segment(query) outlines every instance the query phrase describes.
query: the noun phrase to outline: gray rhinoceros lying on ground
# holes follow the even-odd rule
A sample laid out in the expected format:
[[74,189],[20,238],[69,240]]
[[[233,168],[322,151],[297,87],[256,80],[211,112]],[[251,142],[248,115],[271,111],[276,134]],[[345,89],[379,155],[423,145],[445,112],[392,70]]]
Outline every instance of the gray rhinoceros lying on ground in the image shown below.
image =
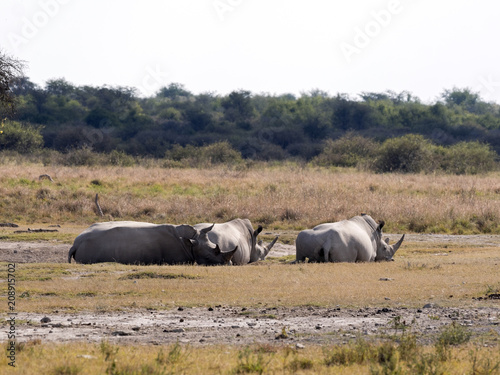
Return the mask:
[[[257,241],[257,236],[263,230],[261,225],[255,232],[249,219],[235,219],[225,223],[215,224],[213,228],[208,234],[210,240],[218,244],[223,252],[227,251],[236,247],[239,247],[232,259],[232,264],[240,265],[255,262],[259,260],[263,260],[267,255],[277,240],[278,236],[269,244],[265,247],[261,241]],[[202,230],[212,225],[207,223],[194,224],[194,228],[198,230]]]
[[85,263],[114,262],[128,264],[191,264],[196,263],[202,265],[217,265],[228,264],[237,249],[234,248],[227,252],[221,252],[219,246],[211,242],[207,235],[213,226],[208,227],[202,230],[197,230],[189,225],[173,225],[167,224],[159,225],[139,222],[121,221],[116,222],[106,222],[93,224],[76,238],[68,254],[68,262],[73,258],[79,263]]
[[321,224],[314,228],[300,232],[296,240],[296,261],[301,262],[308,258],[310,262],[359,262],[382,261],[390,261],[404,240],[404,234],[401,238],[395,245],[390,246],[388,237],[384,242],[382,239],[382,228],[385,222],[378,224],[368,215],[362,215],[338,222]]

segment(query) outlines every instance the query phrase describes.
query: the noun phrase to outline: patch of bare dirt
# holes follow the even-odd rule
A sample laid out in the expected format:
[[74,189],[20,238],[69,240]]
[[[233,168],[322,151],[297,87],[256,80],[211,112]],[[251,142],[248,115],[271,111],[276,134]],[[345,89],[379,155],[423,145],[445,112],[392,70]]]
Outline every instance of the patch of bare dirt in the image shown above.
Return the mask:
[[[254,343],[282,343],[298,345],[342,343],[350,341],[361,335],[366,338],[376,338],[385,335],[401,334],[403,328],[416,334],[420,342],[430,342],[443,327],[454,322],[470,329],[475,337],[480,334],[486,345],[498,345],[500,334],[500,307],[492,299],[492,307],[471,309],[445,308],[429,304],[419,309],[391,308],[379,309],[373,308],[351,309],[307,307],[246,309],[224,306],[215,306],[211,308],[184,308],[163,311],[87,312],[69,314],[56,312],[48,315],[21,312],[17,315],[16,336],[20,342],[39,338],[44,342],[57,342],[80,341],[98,342],[104,339],[111,342],[149,344],[188,343],[192,345],[219,344],[244,345]],[[0,261],[22,263],[66,263],[70,245],[41,242],[0,242]],[[437,235],[407,235],[406,241],[448,245],[483,246],[500,246],[500,236],[479,235],[461,236]],[[295,246],[277,243],[268,256],[277,257],[295,254]],[[10,328],[3,322],[0,329],[5,332]],[[392,241],[399,239],[399,235],[388,235]]]
[[32,242],[14,242],[0,241],[0,262],[27,263],[66,263],[67,261],[70,245],[64,244],[57,244],[46,241]]
[[[20,313],[16,319],[25,321],[16,325],[17,339],[22,342],[40,338],[43,342],[61,342],[78,341],[97,342],[104,340],[116,343],[155,344],[183,343],[194,345],[221,344],[242,345],[257,343],[278,343],[308,345],[319,345],[345,343],[362,336],[367,340],[387,335],[401,335],[403,329],[416,334],[420,342],[429,343],[441,332],[442,328],[454,322],[470,329],[474,337],[488,333],[485,345],[497,345],[500,334],[500,312],[498,308],[481,308],[475,309],[441,308],[430,304],[420,309],[390,308],[364,308],[357,310],[312,307],[245,309],[219,306],[211,308],[190,308],[180,307],[174,310],[160,311],[101,312],[70,314],[60,314],[56,313],[47,315]],[[5,331],[9,328],[4,324],[1,328]]]

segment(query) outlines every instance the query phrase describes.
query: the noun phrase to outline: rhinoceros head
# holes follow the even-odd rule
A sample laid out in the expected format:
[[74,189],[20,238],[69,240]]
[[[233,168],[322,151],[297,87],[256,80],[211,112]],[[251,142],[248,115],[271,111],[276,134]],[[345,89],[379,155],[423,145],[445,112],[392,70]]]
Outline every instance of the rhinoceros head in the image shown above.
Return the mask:
[[258,229],[253,232],[249,231],[252,237],[252,242],[254,245],[254,249],[252,249],[250,256],[250,263],[259,261],[260,260],[264,260],[267,255],[276,242],[279,236],[276,236],[274,240],[269,244],[265,247],[262,241],[257,241],[257,237],[263,229],[262,226],[259,225]]
[[214,225],[197,231],[195,238],[187,240],[190,243],[196,263],[200,265],[223,265],[230,264],[231,259],[238,248],[238,247],[231,251],[222,253],[218,245],[210,241],[208,234],[212,229]]
[[404,239],[405,235],[404,234],[397,243],[393,245],[389,245],[389,237],[382,241],[382,228],[386,222],[382,221],[378,226],[376,230],[377,236],[376,235],[377,247],[377,253],[375,261],[394,261],[393,257],[395,253],[401,245]]

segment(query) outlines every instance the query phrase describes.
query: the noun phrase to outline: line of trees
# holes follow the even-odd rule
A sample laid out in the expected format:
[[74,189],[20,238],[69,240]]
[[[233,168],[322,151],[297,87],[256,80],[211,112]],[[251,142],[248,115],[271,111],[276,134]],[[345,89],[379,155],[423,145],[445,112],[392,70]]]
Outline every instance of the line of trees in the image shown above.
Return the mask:
[[[225,142],[244,159],[271,160],[299,159],[325,165],[368,165],[377,170],[419,171],[424,164],[428,170],[429,160],[421,155],[432,155],[432,164],[437,169],[451,169],[457,174],[460,168],[451,166],[450,158],[463,152],[476,151],[491,160],[481,170],[492,168],[500,151],[500,105],[482,100],[479,94],[466,88],[445,90],[434,103],[426,104],[408,92],[361,93],[357,99],[344,94],[331,95],[317,89],[297,96],[290,94],[277,95],[255,94],[241,89],[224,96],[209,92],[195,95],[180,84],[174,83],[162,88],[153,97],[141,98],[134,89],[126,87],[75,86],[63,79],[48,80],[43,88],[20,75],[9,81],[9,90],[16,97],[17,112],[3,114],[9,119],[3,122],[3,133],[0,139],[0,148],[28,152],[41,147],[66,152],[84,147],[100,153],[120,152],[127,155],[161,158],[170,157],[186,147],[198,147]],[[426,151],[410,162],[391,164],[402,147],[415,147]],[[393,156],[383,163],[380,153],[384,146],[387,154],[393,148]],[[363,157],[353,155],[353,148],[366,147]],[[369,148],[379,153],[369,153]],[[356,162],[345,162],[350,158]]]

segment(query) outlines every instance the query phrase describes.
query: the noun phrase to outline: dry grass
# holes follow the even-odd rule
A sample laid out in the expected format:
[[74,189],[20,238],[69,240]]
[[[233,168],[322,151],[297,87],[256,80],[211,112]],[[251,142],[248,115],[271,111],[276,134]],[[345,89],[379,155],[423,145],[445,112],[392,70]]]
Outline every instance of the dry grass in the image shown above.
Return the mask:
[[[313,346],[299,351],[288,346],[254,345],[244,348],[222,346],[198,347],[181,346],[176,344],[156,347],[125,345],[115,345],[102,341],[100,344],[79,343],[63,344],[48,344],[34,343],[26,345],[16,356],[16,369],[7,366],[7,356],[0,357],[0,369],[3,374],[16,374],[21,373],[25,375],[52,374],[67,374],[74,375],[97,374],[241,374],[249,373],[316,374],[372,374],[421,373],[460,374],[464,373],[479,374],[494,374],[499,372],[494,367],[500,360],[498,348],[473,348],[467,346],[449,349],[450,359],[440,361],[433,348],[419,348],[411,359],[403,360],[398,355],[398,345],[391,343],[368,346],[364,344],[323,348]],[[355,350],[369,350],[374,358],[368,358],[362,361],[349,360],[349,355]],[[330,364],[331,352],[342,352],[347,355],[347,361],[344,365]],[[389,370],[400,368],[399,372]]]
[[[441,306],[453,306],[462,307],[480,304],[473,297],[485,296],[486,290],[500,288],[498,277],[498,265],[500,261],[500,248],[436,248],[429,252],[407,243],[394,262],[347,264],[301,264],[295,265],[272,262],[264,262],[256,266],[224,267],[175,266],[131,266],[108,263],[92,265],[64,264],[18,264],[16,273],[18,281],[17,294],[22,310],[28,312],[75,311],[88,310],[105,311],[132,308],[167,309],[179,306],[210,306],[219,305],[259,307],[292,306],[333,306],[340,305],[345,307],[394,306],[420,307],[429,302],[437,303]],[[388,281],[379,280],[385,278],[392,279]]]
[[[246,217],[256,224],[261,224],[271,229],[303,229],[320,223],[341,220],[364,212],[371,214],[376,220],[386,220],[386,232],[487,233],[500,233],[500,180],[498,174],[469,176],[375,174],[342,169],[303,168],[293,165],[271,166],[261,165],[243,170],[233,170],[222,167],[209,169],[175,169],[135,167],[59,167],[35,165],[18,166],[8,165],[0,167],[1,221],[12,221],[22,223],[50,223],[86,225],[103,219],[97,217],[94,202],[95,193],[99,193],[105,219],[179,223],[220,222],[239,217]],[[47,172],[56,182],[39,181],[38,176]]]

